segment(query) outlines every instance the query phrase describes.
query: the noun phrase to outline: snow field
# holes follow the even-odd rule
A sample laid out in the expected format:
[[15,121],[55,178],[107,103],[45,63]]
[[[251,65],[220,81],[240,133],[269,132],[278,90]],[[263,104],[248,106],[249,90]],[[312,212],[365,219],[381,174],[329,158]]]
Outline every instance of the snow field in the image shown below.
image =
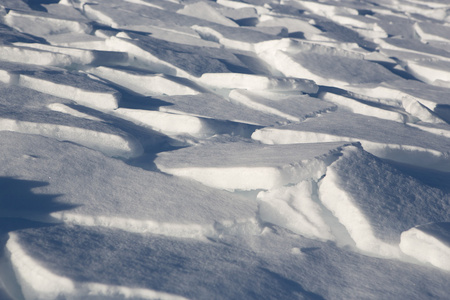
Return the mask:
[[448,3],[444,0],[352,1],[230,1],[98,0],[90,3],[77,0],[45,1],[3,0],[0,4],[0,239],[4,250],[0,259],[0,298],[15,299],[334,299],[447,299],[450,264],[449,235],[449,151],[450,121]]

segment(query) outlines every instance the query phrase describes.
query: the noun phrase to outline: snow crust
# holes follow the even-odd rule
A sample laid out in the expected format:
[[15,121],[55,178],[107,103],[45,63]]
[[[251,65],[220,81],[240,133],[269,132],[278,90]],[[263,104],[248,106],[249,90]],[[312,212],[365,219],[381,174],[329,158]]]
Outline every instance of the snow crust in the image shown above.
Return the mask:
[[0,0],[0,249],[0,299],[421,299],[448,299],[450,272],[450,184],[450,7],[447,0],[395,0],[248,1],[106,0],[54,0],[48,1]]

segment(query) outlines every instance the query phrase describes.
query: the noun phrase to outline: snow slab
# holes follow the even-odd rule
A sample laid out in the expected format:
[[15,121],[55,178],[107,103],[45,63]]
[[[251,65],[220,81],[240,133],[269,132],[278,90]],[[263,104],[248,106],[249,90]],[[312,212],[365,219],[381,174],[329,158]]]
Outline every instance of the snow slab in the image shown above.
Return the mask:
[[413,54],[422,55],[437,59],[446,60],[446,61],[450,60],[450,52],[442,49],[436,48],[428,44],[423,44],[420,40],[416,39],[385,38],[377,40],[380,46],[382,54],[384,49],[397,51],[399,55],[411,53]]
[[11,62],[47,66],[67,67],[73,64],[72,58],[68,55],[61,53],[40,50],[27,47],[21,47],[5,45],[0,45],[0,56],[2,60]]
[[193,82],[187,79],[168,75],[151,73],[143,71],[127,69],[128,68],[110,68],[102,66],[88,70],[89,73],[127,89],[144,96],[164,95],[196,95],[206,90]]
[[239,89],[258,90],[266,90],[289,91],[295,91],[314,94],[318,91],[318,87],[313,81],[305,79],[295,78],[272,77],[250,74],[228,73],[205,73],[199,78],[199,82],[203,83],[203,84],[217,88]]
[[355,146],[343,148],[342,156],[328,167],[325,176],[319,184],[319,199],[339,220],[344,225],[355,242],[357,247],[366,252],[385,257],[400,257],[400,252],[398,248],[401,233],[416,225],[432,222],[441,222],[447,219],[450,206],[450,199],[449,195],[438,189],[426,186],[411,177],[404,175],[386,163]]
[[[28,34],[20,32],[4,24],[0,23],[0,43],[3,44],[8,44],[16,42],[31,42],[29,43],[36,42],[42,42],[42,40],[38,38]],[[0,17],[1,15],[1,6],[0,8]]]
[[351,84],[374,83],[380,83],[386,81],[391,81],[401,79],[399,77],[378,64],[363,60],[344,57],[319,54],[312,52],[302,52],[292,55],[282,50],[263,55],[264,60],[271,64],[286,76],[313,79],[318,85],[323,85],[341,87]]
[[29,34],[41,37],[45,37],[49,35],[54,35],[68,33],[89,33],[92,31],[92,27],[87,24],[87,20],[80,14],[77,19],[71,19],[68,15],[62,16],[55,15],[48,13],[29,11],[22,11],[10,10],[7,15],[3,18],[5,23],[21,32],[25,32]]
[[[247,223],[252,223],[256,214],[256,204],[243,197],[226,192],[218,191],[193,182],[130,166],[119,160],[107,157],[98,152],[69,143],[63,143],[43,137],[1,131],[1,152],[2,176],[32,181],[43,182],[44,186],[34,189],[35,194],[58,195],[57,202],[60,206],[72,206],[71,210],[53,211],[51,216],[66,223],[87,226],[102,226],[134,232],[151,232],[171,236],[202,238],[216,234],[216,226],[221,226],[222,230],[240,229]],[[70,162],[71,168],[65,167]]]
[[[230,92],[229,97],[231,102],[239,105],[243,105],[261,112],[278,116],[280,118],[279,123],[295,122],[299,122],[306,118],[314,116],[321,113],[326,112],[335,108],[326,103],[305,95],[294,96],[278,99],[271,98],[272,94],[257,93],[245,90],[241,90],[235,89]],[[306,113],[304,112],[310,112],[310,114]]]
[[75,48],[68,47],[54,46],[44,44],[36,43],[14,43],[14,45],[22,47],[27,47],[51,52],[60,53],[68,55],[72,58],[72,63],[82,65],[106,65],[104,66],[113,65],[120,65],[124,64],[128,62],[128,57],[127,53],[122,52],[106,51],[90,50]]
[[143,150],[142,146],[136,138],[120,129],[100,120],[95,121],[84,118],[75,117],[49,109],[52,105],[59,104],[70,109],[70,101],[45,94],[29,89],[17,86],[11,86],[0,84],[0,131],[11,131],[45,136],[56,139],[60,141],[70,141],[102,152],[109,156],[130,158],[138,156],[142,154]]
[[[174,104],[170,105],[159,106],[159,111],[213,119],[212,121],[229,121],[239,123],[261,126],[268,126],[277,124],[280,122],[286,122],[286,118],[269,113],[256,110],[245,105],[237,105],[218,95],[210,93],[204,93],[196,95],[174,96],[158,96],[157,99]],[[306,110],[303,116],[313,114],[318,111],[315,104],[313,107]],[[325,107],[320,107],[319,111],[325,110],[329,107],[333,107],[335,105],[325,105]]]
[[414,28],[419,36],[420,36],[421,40],[425,42],[430,41],[435,41],[450,42],[450,26],[435,24],[427,22],[418,22],[414,24]]
[[146,36],[129,33],[130,39],[112,37],[106,40],[106,44],[111,50],[127,52],[132,60],[131,62],[135,67],[142,68],[146,68],[153,72],[182,77],[199,77],[205,73],[220,73],[229,72],[237,70],[246,70],[246,68],[232,53],[215,48],[198,47],[174,43],[162,40],[156,39],[150,36]]
[[252,134],[252,138],[267,144],[283,144],[333,142],[339,141],[360,142],[366,151],[380,157],[415,165],[442,170],[450,170],[448,156],[449,142],[447,138],[417,129],[397,122],[351,113],[338,109],[337,111],[324,114],[316,118],[309,118],[307,122],[262,128],[257,130]]
[[261,42],[280,39],[280,37],[249,29],[242,27],[235,28],[212,23],[207,25],[197,25],[191,26],[201,37],[207,40],[212,40],[218,42],[227,48],[248,51],[255,51],[254,45]]
[[429,263],[438,268],[448,271],[450,271],[450,223],[446,222],[439,223],[431,223],[414,227],[402,233],[401,238],[400,249],[405,253],[424,263]]
[[[355,85],[347,86],[346,89],[361,94],[377,98],[388,100],[394,100],[400,102],[405,109],[414,102],[421,104],[431,111],[439,117],[444,117],[439,114],[441,108],[450,107],[450,99],[448,96],[450,89],[443,87],[434,86],[414,80],[397,80],[399,81],[386,82],[379,84]],[[424,121],[436,123],[437,119],[433,121],[433,118],[425,117]],[[418,116],[421,120],[424,116]],[[425,112],[420,112],[418,113],[422,114]]]
[[228,190],[245,190],[268,189],[279,187],[289,184],[296,183],[309,178],[317,179],[322,176],[327,165],[336,158],[345,143],[333,143],[290,145],[263,145],[255,143],[236,142],[217,143],[195,146],[169,152],[159,153],[155,163],[160,170],[166,173],[195,180],[212,187]]
[[308,22],[297,18],[290,18],[285,16],[267,15],[262,15],[260,18],[260,22],[255,26],[260,27],[275,27],[280,26],[284,27],[291,33],[301,32],[305,34],[320,34],[321,32],[320,30],[312,25]]
[[[208,136],[212,136],[218,133],[214,128],[217,126],[220,127],[232,127],[228,124],[220,126],[220,121],[217,121],[189,115],[163,112],[153,110],[118,108],[113,113],[114,115],[123,119],[128,120],[140,126],[147,127],[170,136],[183,135],[187,134],[197,138]],[[236,123],[236,127],[246,127],[244,126],[240,126]]]
[[110,110],[117,108],[121,96],[120,93],[107,85],[90,78],[86,75],[78,72],[56,71],[39,71],[31,72],[23,71],[13,72],[19,75],[16,84],[41,92],[51,95],[72,100],[81,105],[97,109]]
[[[214,24],[205,20],[177,13],[173,10],[161,9],[154,6],[143,5],[138,3],[133,3],[128,0],[125,6],[122,0],[102,0],[95,3],[87,3],[83,7],[83,12],[88,18],[97,22],[117,29],[144,32],[151,33],[151,29],[154,27],[169,29],[176,32],[195,33],[190,27],[194,25],[201,25]],[[176,11],[184,7],[177,2]],[[173,1],[170,5],[174,5]]]
[[450,88],[450,61],[438,61],[408,61],[406,66],[406,70],[415,77],[429,84],[443,87]]
[[183,9],[178,10],[177,13],[203,19],[211,22],[220,24],[226,26],[235,27],[239,26],[234,22],[228,18],[224,16],[217,10],[206,2],[196,2],[191,4],[186,4]]
[[322,92],[318,95],[320,99],[334,103],[340,107],[348,109],[354,113],[365,115],[378,118],[383,119],[394,121],[402,123],[405,122],[405,115],[395,110],[396,109],[389,110],[387,106],[382,108],[375,105],[375,104],[362,101],[346,96],[340,95],[330,92]]

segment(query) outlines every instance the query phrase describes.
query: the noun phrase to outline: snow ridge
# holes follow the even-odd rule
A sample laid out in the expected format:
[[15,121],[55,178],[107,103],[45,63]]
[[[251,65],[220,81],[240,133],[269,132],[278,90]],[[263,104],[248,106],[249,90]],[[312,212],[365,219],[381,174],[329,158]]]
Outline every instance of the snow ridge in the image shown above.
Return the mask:
[[0,218],[2,249],[0,260],[0,298],[11,299],[401,299],[447,299],[450,274],[450,36],[450,6],[447,0],[358,1],[354,0],[292,1],[258,1],[70,0],[50,1],[4,0],[0,2]]

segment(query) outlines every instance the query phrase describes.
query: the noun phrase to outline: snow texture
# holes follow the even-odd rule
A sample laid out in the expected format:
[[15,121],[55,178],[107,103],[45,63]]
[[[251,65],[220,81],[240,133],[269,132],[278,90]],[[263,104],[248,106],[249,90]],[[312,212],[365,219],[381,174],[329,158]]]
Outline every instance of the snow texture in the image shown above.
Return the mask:
[[449,299],[450,261],[450,6],[449,0],[320,0],[245,0],[94,0],[0,0],[0,250],[0,300],[110,299]]

